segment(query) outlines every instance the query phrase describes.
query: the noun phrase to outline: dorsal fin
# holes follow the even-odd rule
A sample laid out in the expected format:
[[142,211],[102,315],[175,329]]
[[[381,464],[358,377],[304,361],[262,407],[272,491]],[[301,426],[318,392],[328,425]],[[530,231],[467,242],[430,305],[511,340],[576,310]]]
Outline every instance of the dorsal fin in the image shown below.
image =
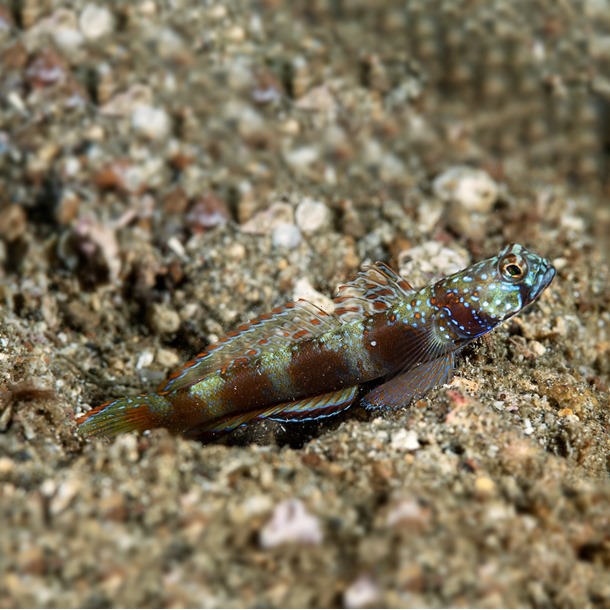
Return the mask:
[[211,373],[227,368],[233,364],[247,361],[260,355],[263,349],[275,346],[281,346],[315,336],[339,326],[342,322],[335,316],[304,300],[289,302],[238,327],[229,333],[215,344],[210,346],[170,374],[156,391],[160,396],[192,385]]
[[383,262],[376,262],[358,273],[354,279],[338,288],[334,301],[335,305],[335,313],[343,323],[348,323],[356,319],[384,311],[393,306],[397,300],[410,297],[414,291],[411,285]]
[[385,264],[379,262],[358,273],[353,280],[340,287],[334,300],[335,311],[331,314],[305,300],[290,302],[256,318],[230,332],[215,344],[210,346],[170,374],[157,390],[159,396],[189,387],[211,373],[228,368],[233,364],[246,362],[259,356],[263,350],[274,346],[281,347],[335,329],[339,326],[388,309],[399,299],[410,295],[413,290],[409,284]]

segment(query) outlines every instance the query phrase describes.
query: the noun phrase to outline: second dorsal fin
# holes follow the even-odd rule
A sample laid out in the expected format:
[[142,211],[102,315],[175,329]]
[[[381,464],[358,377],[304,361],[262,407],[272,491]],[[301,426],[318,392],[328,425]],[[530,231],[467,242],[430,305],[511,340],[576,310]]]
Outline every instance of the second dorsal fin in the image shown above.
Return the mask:
[[263,349],[303,340],[335,328],[342,323],[338,318],[305,300],[289,302],[238,327],[229,333],[215,344],[210,346],[170,374],[156,391],[160,396],[192,385],[211,373],[227,368],[233,364],[244,362],[260,355]]
[[387,310],[395,304],[397,300],[409,297],[414,293],[412,286],[383,262],[376,262],[358,273],[354,279],[339,288],[334,299],[335,307],[335,313],[344,324],[360,318]]
[[410,285],[385,264],[378,262],[357,274],[353,280],[340,287],[334,300],[335,311],[331,314],[305,300],[287,303],[240,326],[226,335],[215,344],[210,346],[170,374],[157,390],[158,395],[165,395],[191,386],[209,374],[258,357],[264,350],[300,341],[335,329],[341,325],[388,309],[399,299],[409,296],[413,291]]

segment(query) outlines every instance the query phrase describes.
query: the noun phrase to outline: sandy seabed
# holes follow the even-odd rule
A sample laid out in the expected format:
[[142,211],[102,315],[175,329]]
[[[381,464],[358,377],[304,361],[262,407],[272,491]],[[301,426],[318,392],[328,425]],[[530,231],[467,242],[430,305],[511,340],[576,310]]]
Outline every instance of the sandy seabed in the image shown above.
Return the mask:
[[[26,0],[0,5],[0,607],[438,607],[607,607],[610,603],[610,282],[608,269],[610,109],[609,3],[598,1],[407,1],[110,2]],[[369,413],[356,406],[341,417],[315,424],[260,423],[209,446],[173,437],[164,430],[87,443],[77,433],[74,418],[110,397],[151,390],[175,367],[241,323],[289,299],[305,295],[321,304],[366,261],[385,260],[418,287],[498,251],[514,240],[553,260],[559,275],[537,304],[464,352],[452,384],[397,412]]]

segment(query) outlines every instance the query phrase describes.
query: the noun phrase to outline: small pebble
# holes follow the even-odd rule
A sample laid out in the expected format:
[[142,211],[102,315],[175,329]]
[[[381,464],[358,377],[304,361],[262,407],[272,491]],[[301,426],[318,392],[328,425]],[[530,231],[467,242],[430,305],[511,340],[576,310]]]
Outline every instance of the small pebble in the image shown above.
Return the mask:
[[143,104],[135,107],[131,119],[134,130],[143,135],[153,140],[158,140],[167,137],[171,129],[171,121],[169,116],[165,110],[147,105]]
[[416,288],[426,286],[435,281],[465,268],[470,264],[468,258],[460,252],[445,247],[437,241],[430,241],[399,253],[398,257],[400,274]]
[[90,40],[95,40],[112,32],[114,27],[114,21],[112,13],[105,7],[92,4],[87,4],[81,13],[79,20],[80,29],[83,35]]
[[59,224],[67,225],[76,219],[80,203],[80,197],[72,190],[68,188],[62,190],[55,212],[55,218]]
[[479,476],[475,481],[475,490],[479,495],[484,496],[492,495],[496,488],[495,482],[490,478],[486,476]]
[[334,309],[334,304],[333,299],[315,289],[307,278],[300,278],[295,282],[293,292],[293,299],[295,300],[304,299],[325,311],[331,313]]
[[149,310],[149,323],[153,331],[160,334],[170,334],[178,331],[181,322],[179,314],[172,308],[166,305],[158,303],[154,303]]
[[277,505],[274,510],[271,520],[261,529],[259,541],[262,549],[269,549],[285,543],[294,542],[308,544],[318,544],[322,542],[323,536],[319,521],[316,517],[308,513],[303,503],[297,499],[289,499]]
[[136,369],[141,369],[150,367],[154,359],[154,353],[150,350],[143,350],[139,355],[136,364]]
[[458,166],[448,170],[434,180],[433,189],[436,195],[448,204],[447,225],[458,234],[474,240],[482,240],[487,232],[489,220],[488,216],[498,196],[498,186],[489,175],[482,171],[463,166]]
[[0,457],[0,476],[6,476],[12,474],[15,468],[15,465],[13,461],[7,457]]
[[529,347],[534,354],[538,357],[539,357],[545,354],[547,350],[541,342],[534,340],[529,342]]
[[27,226],[27,217],[23,206],[12,204],[0,211],[0,237],[5,238],[9,243],[19,238],[25,233]]
[[163,348],[159,348],[155,355],[155,362],[160,366],[164,368],[168,368],[175,367],[179,365],[181,361],[180,357],[175,350],[171,349]]
[[159,30],[157,37],[157,49],[160,57],[164,59],[179,59],[185,52],[185,42],[181,36],[174,29],[168,28],[163,28]]
[[213,4],[208,10],[209,17],[213,19],[218,20],[224,19],[227,15],[227,9],[224,5],[220,3]]
[[296,225],[287,223],[281,223],[273,230],[272,239],[273,246],[278,248],[293,249],[297,247],[301,243],[302,237],[300,230]]
[[263,235],[272,233],[275,228],[282,224],[294,224],[294,213],[292,207],[286,203],[276,202],[271,204],[268,208],[257,213],[247,221],[241,225],[241,230],[245,233]]
[[374,607],[375,603],[379,601],[381,594],[379,587],[369,576],[363,575],[349,585],[344,594],[343,599],[344,607],[352,609],[358,609],[368,607]]
[[426,524],[430,517],[429,510],[422,506],[417,500],[411,499],[403,499],[388,512],[386,519],[386,524],[391,527],[399,525],[422,526]]
[[183,259],[186,257],[186,253],[185,249],[183,245],[177,237],[173,236],[167,240],[167,246],[178,256]]
[[82,488],[82,484],[79,480],[71,479],[60,483],[50,502],[49,507],[50,514],[54,516],[61,513],[67,509]]
[[561,226],[569,232],[576,233],[574,234],[584,233],[586,228],[586,223],[584,219],[578,216],[567,214],[562,215],[560,220]]
[[334,111],[336,107],[335,99],[327,86],[323,85],[314,88],[310,90],[298,99],[294,104],[297,109],[312,112],[322,112],[326,113]]
[[300,173],[305,172],[313,163],[319,159],[320,155],[319,151],[316,147],[310,146],[307,146],[295,149],[285,154],[285,159],[287,163],[295,172]]
[[102,189],[115,190],[125,193],[138,193],[142,191],[145,185],[144,180],[145,177],[141,166],[135,164],[131,161],[127,159],[117,159],[107,163],[93,174],[93,182]]
[[230,213],[225,201],[212,192],[207,192],[199,196],[191,206],[186,216],[190,229],[195,233],[202,232],[226,224],[230,218]]
[[394,450],[415,451],[420,448],[416,432],[413,430],[400,429],[399,431],[392,435],[391,446]]
[[68,54],[75,53],[83,42],[84,38],[78,27],[75,14],[71,11],[63,9],[56,12],[51,19],[50,31],[57,46],[63,51]]
[[234,25],[226,30],[225,35],[227,39],[233,42],[239,42],[244,41],[246,37],[245,29],[238,25]]
[[99,110],[102,115],[108,116],[127,117],[132,116],[139,106],[150,106],[153,98],[152,90],[146,85],[135,83],[126,90],[115,94],[105,103],[101,106]]
[[298,206],[295,213],[296,223],[304,234],[313,234],[330,224],[331,218],[331,212],[325,203],[308,198],[304,198]]
[[435,179],[433,183],[433,190],[438,197],[446,201],[454,202],[464,209],[472,212],[487,213],[491,210],[498,195],[498,187],[494,180],[484,171],[464,166],[456,166],[446,171]]
[[560,409],[557,413],[559,417],[575,417],[576,419],[580,419],[576,416],[575,416],[572,410],[568,408],[563,408],[565,409]]
[[268,495],[257,494],[256,495],[248,496],[240,507],[246,519],[251,519],[267,512],[271,510],[272,506],[272,500]]
[[241,261],[247,256],[247,251],[244,245],[238,242],[233,242],[227,249],[227,255],[229,259],[236,261]]

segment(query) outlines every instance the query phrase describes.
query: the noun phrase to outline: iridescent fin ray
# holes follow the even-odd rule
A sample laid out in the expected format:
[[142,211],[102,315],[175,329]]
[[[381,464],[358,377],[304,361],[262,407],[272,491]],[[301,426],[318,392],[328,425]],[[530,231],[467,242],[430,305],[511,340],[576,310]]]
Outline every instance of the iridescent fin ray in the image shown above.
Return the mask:
[[454,362],[453,353],[448,353],[428,362],[423,363],[415,368],[400,374],[368,393],[363,400],[364,405],[369,409],[384,408],[395,408],[403,406],[421,397],[433,388],[448,382],[452,375]]
[[189,387],[211,373],[228,368],[238,362],[247,362],[260,355],[262,349],[278,347],[332,330],[341,325],[341,321],[335,316],[304,300],[290,302],[244,324],[228,334],[217,343],[208,347],[192,359],[173,372],[156,391],[160,395],[165,395],[175,391]]
[[335,415],[346,409],[353,403],[358,391],[358,385],[348,388],[302,400],[282,403],[260,410],[238,414],[234,416],[218,419],[188,431],[188,437],[196,437],[207,434],[216,434],[228,432],[256,420],[270,419],[275,421],[288,422],[298,422],[315,420]]
[[424,325],[420,324],[416,329],[412,329],[412,337],[401,344],[396,353],[396,361],[400,363],[397,369],[397,373],[411,369],[420,363],[434,360],[441,356],[447,349],[446,345],[440,337],[433,323],[429,322]]
[[286,403],[285,408],[272,407],[258,416],[257,419],[263,419],[267,418],[277,421],[284,421],[288,422],[299,421],[308,421],[328,417],[336,414],[349,407],[352,403],[358,391],[358,386],[353,386],[331,393],[321,395],[292,403]]

